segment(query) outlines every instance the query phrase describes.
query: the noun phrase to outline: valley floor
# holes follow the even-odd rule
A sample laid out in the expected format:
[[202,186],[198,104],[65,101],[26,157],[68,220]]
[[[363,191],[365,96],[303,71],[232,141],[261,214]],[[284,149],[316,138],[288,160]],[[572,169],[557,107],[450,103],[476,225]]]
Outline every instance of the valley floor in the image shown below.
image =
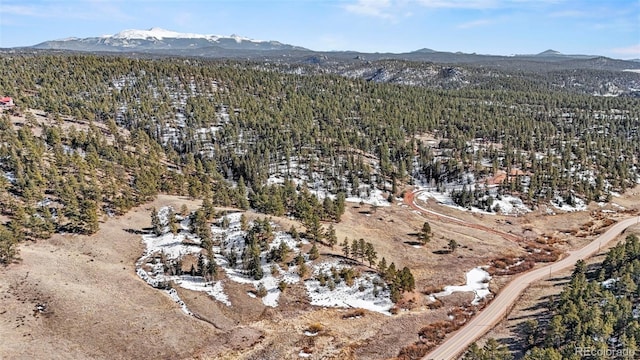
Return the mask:
[[[447,319],[451,309],[469,304],[474,298],[473,293],[457,293],[441,298],[445,306],[429,310],[427,294],[437,292],[445,285],[465,284],[465,273],[477,266],[488,265],[489,261],[499,255],[524,253],[520,246],[499,236],[482,233],[456,225],[429,220],[436,236],[426,247],[416,247],[412,240],[425,219],[402,203],[371,212],[368,206],[351,205],[336,228],[338,239],[363,237],[375,243],[380,258],[394,259],[398,267],[409,266],[416,277],[416,292],[404,298],[405,310],[394,316],[365,311],[363,317],[353,309],[311,307],[303,284],[292,286],[282,296],[278,308],[264,307],[259,300],[247,297],[248,285],[225,283],[225,289],[233,306],[229,307],[200,292],[178,289],[179,295],[203,321],[184,314],[179,306],[163,292],[149,286],[136,274],[135,263],[144,252],[141,231],[150,226],[151,207],[172,206],[177,209],[184,203],[193,211],[200,203],[180,197],[161,195],[153,202],[136,208],[121,217],[104,219],[99,232],[92,236],[54,235],[51,239],[20,245],[19,261],[0,270],[0,359],[97,359],[154,358],[179,359],[196,358],[297,359],[307,355],[311,358],[362,359],[378,359],[396,357],[401,349],[418,340],[417,334],[426,324]],[[564,220],[561,216],[512,220],[519,226],[531,224],[536,231],[546,221],[545,230],[577,227],[589,218],[586,212],[569,214]],[[430,203],[433,208],[468,220],[499,227],[504,218],[460,213]],[[448,240],[454,238],[462,245],[454,254],[442,254]],[[491,279],[490,290],[496,292],[508,278],[502,276]],[[321,247],[320,256],[339,255],[340,249]],[[274,221],[284,229],[288,229],[292,221],[276,217]],[[579,246],[583,239],[565,244],[567,248]],[[317,324],[322,329],[316,334],[307,330]],[[262,215],[248,213],[250,220]]]

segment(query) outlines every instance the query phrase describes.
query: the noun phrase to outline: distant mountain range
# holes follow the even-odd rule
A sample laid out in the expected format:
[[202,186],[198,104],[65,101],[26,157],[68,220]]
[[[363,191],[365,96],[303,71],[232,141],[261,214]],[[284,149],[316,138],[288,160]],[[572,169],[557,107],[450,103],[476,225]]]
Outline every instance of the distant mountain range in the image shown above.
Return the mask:
[[213,48],[232,50],[255,50],[259,51],[270,50],[308,50],[300,47],[285,44],[275,41],[261,41],[235,35],[226,36],[183,33],[175,32],[155,27],[148,30],[125,30],[113,35],[107,35],[99,37],[81,38],[70,38],[43,42],[32,47],[39,49],[56,49],[82,51],[114,51],[118,52],[145,51],[156,52],[160,51],[170,53],[178,51]]
[[321,66],[327,64],[385,60],[400,60],[449,64],[467,64],[516,70],[530,70],[537,71],[575,69],[612,70],[640,69],[640,62],[620,60],[594,55],[566,55],[554,50],[547,50],[538,54],[505,56],[472,54],[457,52],[443,52],[426,48],[406,53],[363,53],[351,51],[339,51],[319,52],[298,46],[286,44],[276,41],[261,41],[235,35],[226,36],[180,33],[155,27],[147,30],[125,30],[113,35],[84,38],[70,38],[43,42],[27,49],[32,49],[89,52],[114,52],[138,55],[202,57],[259,60],[267,60],[278,63],[317,65]]

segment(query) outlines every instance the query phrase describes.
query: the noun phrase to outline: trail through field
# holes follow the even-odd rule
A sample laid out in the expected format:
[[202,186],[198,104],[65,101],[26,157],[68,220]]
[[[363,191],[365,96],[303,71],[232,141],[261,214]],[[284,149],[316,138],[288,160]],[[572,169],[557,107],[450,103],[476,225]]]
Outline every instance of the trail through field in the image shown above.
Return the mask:
[[452,223],[472,228],[482,231],[498,235],[510,241],[517,242],[523,241],[524,239],[514,234],[504,232],[485,226],[479,224],[471,223],[455,217],[439,213],[421,206],[416,203],[416,198],[421,192],[421,190],[411,192],[407,192],[404,197],[404,203],[428,217],[439,219],[439,221]]

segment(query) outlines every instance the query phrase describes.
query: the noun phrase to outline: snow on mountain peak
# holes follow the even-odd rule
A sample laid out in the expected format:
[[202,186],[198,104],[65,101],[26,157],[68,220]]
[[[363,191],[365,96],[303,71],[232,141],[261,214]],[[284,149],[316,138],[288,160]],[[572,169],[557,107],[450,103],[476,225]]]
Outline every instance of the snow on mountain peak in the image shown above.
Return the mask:
[[234,34],[233,34],[228,37],[234,40],[238,43],[242,42],[243,41],[254,41],[254,40],[244,37]]
[[124,39],[128,40],[135,39],[154,39],[161,40],[166,38],[181,39],[204,39],[212,41],[218,41],[219,39],[226,38],[232,39],[239,43],[243,41],[260,42],[258,41],[236,35],[235,34],[228,37],[216,35],[208,35],[192,33],[184,33],[172,31],[157,27],[153,27],[147,30],[140,30],[134,29],[124,30],[110,37],[117,39]]

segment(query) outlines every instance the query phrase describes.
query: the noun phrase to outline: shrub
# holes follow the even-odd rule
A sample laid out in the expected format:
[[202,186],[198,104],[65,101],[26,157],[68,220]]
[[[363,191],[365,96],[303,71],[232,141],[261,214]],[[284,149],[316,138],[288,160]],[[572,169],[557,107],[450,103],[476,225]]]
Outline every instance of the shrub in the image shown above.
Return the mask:
[[261,283],[259,283],[256,289],[256,296],[262,298],[267,295],[267,290],[263,284]]
[[271,275],[275,277],[276,276],[279,274],[278,268],[274,263],[270,268]]
[[324,330],[324,326],[321,323],[317,322],[310,325],[307,330],[308,331],[312,333],[318,333]]
[[350,319],[364,317],[365,313],[365,311],[361,309],[357,309],[355,310],[343,315],[342,318],[343,319]]
[[331,278],[328,282],[328,286],[331,291],[335,290],[336,284]]
[[397,358],[399,360],[408,360],[419,359],[423,358],[432,347],[421,343],[416,343],[405,347],[401,349]]

